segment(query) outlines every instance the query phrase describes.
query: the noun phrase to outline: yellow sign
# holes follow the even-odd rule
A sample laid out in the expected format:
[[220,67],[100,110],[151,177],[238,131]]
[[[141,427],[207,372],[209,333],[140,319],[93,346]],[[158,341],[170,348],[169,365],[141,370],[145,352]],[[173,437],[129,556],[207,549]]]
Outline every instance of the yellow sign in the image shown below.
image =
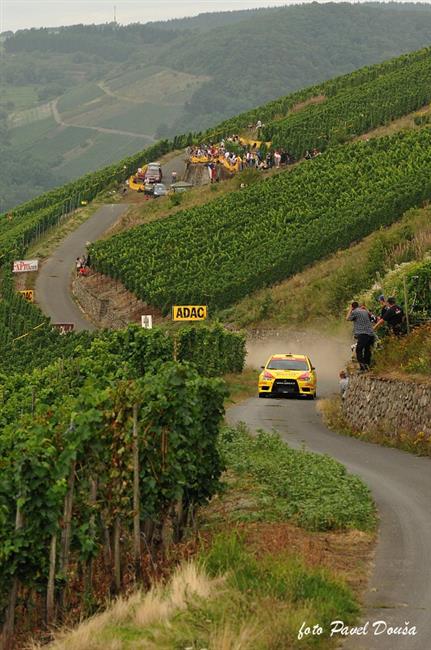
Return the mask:
[[22,290],[17,293],[19,293],[28,301],[33,303],[34,301],[34,290],[30,290],[28,289],[26,290]]
[[208,315],[208,311],[207,306],[172,306],[172,319],[175,321],[198,321],[205,320]]

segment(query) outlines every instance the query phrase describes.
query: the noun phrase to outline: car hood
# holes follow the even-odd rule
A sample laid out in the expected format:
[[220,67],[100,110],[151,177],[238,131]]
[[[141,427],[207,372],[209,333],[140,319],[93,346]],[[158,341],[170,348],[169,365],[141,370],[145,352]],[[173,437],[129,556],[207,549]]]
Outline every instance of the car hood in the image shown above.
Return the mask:
[[311,371],[309,370],[265,370],[261,373],[267,372],[271,373],[274,377],[278,379],[281,378],[290,378],[295,379],[306,372],[311,373]]

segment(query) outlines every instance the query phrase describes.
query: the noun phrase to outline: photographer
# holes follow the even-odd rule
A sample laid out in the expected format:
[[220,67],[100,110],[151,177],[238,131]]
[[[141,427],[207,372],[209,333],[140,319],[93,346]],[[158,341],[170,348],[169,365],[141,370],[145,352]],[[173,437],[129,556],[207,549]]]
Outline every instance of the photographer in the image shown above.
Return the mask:
[[375,340],[375,336],[369,312],[366,308],[360,307],[358,302],[353,301],[347,315],[347,320],[353,322],[354,337],[357,339],[356,354],[360,369],[363,372],[368,371],[371,363],[371,350]]

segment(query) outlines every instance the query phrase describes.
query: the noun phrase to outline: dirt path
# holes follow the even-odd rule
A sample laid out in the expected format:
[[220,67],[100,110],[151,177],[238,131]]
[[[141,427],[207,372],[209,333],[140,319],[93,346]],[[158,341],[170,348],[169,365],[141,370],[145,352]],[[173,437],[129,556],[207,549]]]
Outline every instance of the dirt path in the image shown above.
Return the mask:
[[153,136],[140,133],[131,132],[126,130],[113,129],[109,128],[92,126],[71,123],[69,122],[65,122],[61,116],[58,109],[58,98],[51,103],[52,113],[57,125],[65,127],[73,127],[96,131],[101,133],[114,134],[138,138],[147,140],[149,142],[156,142],[156,140]]
[[137,99],[122,95],[114,93],[102,80],[96,84],[102,92],[108,96],[117,99],[117,100],[129,102],[135,104],[144,104],[145,102]]
[[[371,621],[368,635],[350,637],[343,647],[358,650],[424,650],[429,647],[431,635],[431,567],[429,561],[429,542],[431,538],[431,510],[429,500],[431,492],[431,459],[418,457],[404,452],[368,443],[329,431],[323,424],[313,403],[290,399],[260,399],[256,397],[229,409],[228,418],[230,423],[244,422],[254,431],[276,429],[291,447],[300,448],[304,446],[313,451],[332,456],[347,466],[348,470],[362,477],[372,491],[378,507],[380,518],[379,538],[371,580],[365,600],[365,611],[358,625]],[[260,365],[266,362],[269,352],[298,351],[309,353],[323,382],[319,386],[320,395],[337,389],[337,376],[334,371],[341,367],[349,353],[340,342],[334,341],[325,346],[324,340],[313,334],[310,338],[291,336],[249,343],[249,358],[253,365]],[[407,636],[382,634],[374,637],[372,623],[379,620],[386,621],[388,625],[404,627],[406,621],[417,629],[416,636]],[[312,625],[320,621],[307,621]]]

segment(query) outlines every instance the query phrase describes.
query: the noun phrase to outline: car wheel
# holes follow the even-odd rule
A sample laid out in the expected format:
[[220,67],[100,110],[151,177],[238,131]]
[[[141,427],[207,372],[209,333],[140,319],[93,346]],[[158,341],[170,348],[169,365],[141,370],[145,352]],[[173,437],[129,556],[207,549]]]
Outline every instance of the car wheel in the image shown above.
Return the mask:
[[264,393],[259,393],[258,396],[260,398],[265,398],[266,396],[266,394]]

